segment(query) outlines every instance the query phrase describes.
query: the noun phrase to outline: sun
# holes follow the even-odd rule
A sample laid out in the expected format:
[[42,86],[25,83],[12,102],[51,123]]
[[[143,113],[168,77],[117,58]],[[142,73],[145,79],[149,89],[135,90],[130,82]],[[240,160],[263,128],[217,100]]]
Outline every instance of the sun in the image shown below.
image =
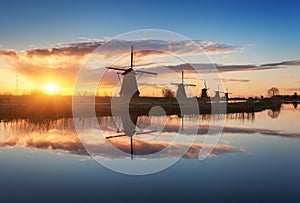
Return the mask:
[[52,82],[48,82],[50,83],[45,84],[43,89],[46,93],[51,94],[56,94],[58,90],[58,88],[56,84]]

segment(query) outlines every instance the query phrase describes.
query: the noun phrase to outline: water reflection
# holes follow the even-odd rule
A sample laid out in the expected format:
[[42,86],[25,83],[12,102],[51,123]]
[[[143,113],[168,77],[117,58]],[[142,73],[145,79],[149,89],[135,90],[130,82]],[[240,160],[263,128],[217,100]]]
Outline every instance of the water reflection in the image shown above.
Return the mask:
[[[143,131],[141,127],[137,125],[138,115],[134,114],[121,114],[120,116],[122,127],[124,128],[120,130],[118,127],[116,134],[117,133],[119,134],[107,136],[106,139],[112,140],[117,138],[124,137],[128,136],[130,139],[130,149],[131,159],[133,159],[133,153],[134,155],[133,148],[133,136],[136,135],[141,135],[150,134],[157,131],[156,130],[144,131]],[[124,150],[123,146],[122,144],[121,146],[119,141],[116,143],[112,142],[113,144],[123,151],[127,152],[127,150]],[[142,143],[138,142],[138,144],[139,146],[144,145],[146,145],[146,143]],[[149,152],[152,148],[153,149],[158,149],[155,147],[150,147],[149,150],[145,150]],[[139,131],[136,130],[137,126],[139,129]],[[153,152],[150,152],[151,153],[156,153],[157,151]],[[144,149],[146,148],[144,147],[143,147]]]
[[279,116],[280,112],[280,110],[268,110],[268,114],[270,118],[275,119]]
[[296,108],[297,110],[298,103],[297,101],[292,103],[295,110]]
[[[200,135],[200,139],[208,132],[210,120],[214,119],[218,119],[218,115],[210,115],[188,116],[181,118],[175,115],[166,117],[156,116],[145,116],[131,115],[130,119],[121,115],[119,121],[111,117],[98,117],[96,121],[89,118],[79,118],[75,120],[81,130],[85,131],[88,139],[80,140],[76,133],[73,119],[69,118],[65,118],[54,120],[44,120],[40,122],[33,122],[26,120],[16,120],[0,123],[0,148],[14,147],[15,148],[20,147],[49,150],[81,155],[89,155],[83,146],[89,146],[96,155],[106,158],[124,158],[133,157],[133,155],[150,155],[162,150],[169,146],[170,140],[179,132],[183,121],[185,129],[192,129],[184,132],[184,139],[174,143],[169,150],[160,155],[162,157],[173,157],[179,154],[181,148],[186,147],[185,140],[195,139],[193,132],[195,126],[191,125],[196,118],[202,122],[196,134]],[[223,130],[223,135],[244,134],[258,134],[270,136],[278,136],[288,138],[300,138],[300,133],[287,131],[282,129],[265,128],[261,128],[241,123],[236,123],[236,121],[247,121],[254,122],[255,114],[230,114],[226,115],[227,123]],[[219,154],[243,151],[240,147],[228,145],[223,145],[219,144],[212,152],[211,157]],[[192,145],[186,153],[184,158],[197,158],[197,157],[202,146],[199,142]],[[100,135],[96,137],[89,136],[91,131],[99,125],[102,131]],[[125,155],[115,154],[110,150],[111,145],[121,151],[126,152]],[[162,129],[156,130],[161,123],[165,123]],[[276,123],[277,127],[280,125],[284,126],[286,123]],[[277,114],[276,119],[280,112],[272,112],[272,115]],[[267,111],[263,113],[270,115]],[[258,115],[262,118],[262,113]],[[146,157],[151,159],[151,156]]]
[[[175,116],[171,117],[167,117],[166,124],[160,133],[156,134],[154,140],[152,133],[156,130],[142,130],[160,123],[166,119],[162,117],[132,116],[133,123],[125,119],[121,120],[121,127],[119,127],[112,117],[99,117],[97,122],[93,123],[91,118],[76,119],[75,122],[79,123],[82,130],[88,130],[93,129],[99,124],[102,130],[101,134],[95,139],[87,135],[89,138],[84,144],[94,149],[97,155],[109,158],[128,158],[117,154],[113,154],[109,149],[109,144],[131,155],[150,155],[162,150],[169,145],[169,141],[178,131],[181,126],[182,119]],[[54,150],[62,152],[80,155],[88,155],[76,133],[73,120],[69,118],[54,120],[48,120],[41,122],[31,122],[24,120],[18,120],[7,122],[0,122],[0,129],[1,133],[0,140],[0,147],[20,147],[33,148],[48,150]],[[241,151],[237,147],[226,145],[219,145],[211,152],[211,157],[221,153],[227,153]],[[181,148],[186,147],[184,141],[173,145],[166,153],[161,155],[161,157],[171,157],[175,156],[179,153]],[[195,142],[186,153],[185,158],[196,158],[202,145]],[[185,118],[186,128],[189,128],[189,120],[194,118]],[[186,134],[186,139],[192,139],[193,134]],[[199,133],[206,133],[208,129],[204,127]]]

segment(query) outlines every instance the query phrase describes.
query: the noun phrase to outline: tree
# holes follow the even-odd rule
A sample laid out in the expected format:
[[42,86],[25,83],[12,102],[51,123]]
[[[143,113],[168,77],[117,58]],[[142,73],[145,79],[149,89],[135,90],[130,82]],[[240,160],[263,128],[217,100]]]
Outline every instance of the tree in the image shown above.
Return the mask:
[[295,100],[299,99],[298,98],[297,92],[294,92],[293,99]]
[[173,92],[169,89],[168,88],[164,88],[162,91],[163,97],[166,98],[174,98],[175,96],[174,97],[174,92]]
[[279,95],[279,89],[275,87],[273,87],[269,89],[268,92],[268,96],[272,97],[278,95]]

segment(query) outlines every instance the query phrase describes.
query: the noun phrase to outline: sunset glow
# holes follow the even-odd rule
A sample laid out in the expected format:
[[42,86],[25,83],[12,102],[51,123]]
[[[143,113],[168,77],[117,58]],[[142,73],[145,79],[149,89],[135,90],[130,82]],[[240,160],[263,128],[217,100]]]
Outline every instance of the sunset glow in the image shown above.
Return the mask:
[[[160,96],[161,90],[157,86],[170,89],[176,93],[176,87],[169,84],[178,82],[180,78],[173,78],[177,75],[162,71],[162,67],[175,68],[186,71],[187,83],[192,83],[197,85],[193,90],[198,97],[204,84],[201,80],[193,81],[194,76],[183,64],[188,63],[197,65],[199,74],[204,74],[201,64],[208,62],[200,60],[203,55],[199,53],[192,53],[191,48],[194,44],[201,47],[211,60],[210,63],[218,65],[222,86],[232,92],[231,97],[267,96],[267,90],[273,86],[279,87],[280,93],[290,95],[300,91],[298,75],[300,74],[299,47],[299,29],[296,25],[298,21],[297,5],[292,5],[279,16],[275,7],[267,12],[254,4],[247,6],[247,10],[237,13],[241,9],[236,9],[237,3],[221,3],[217,6],[213,5],[213,13],[217,13],[221,18],[211,19],[211,11],[199,12],[194,10],[199,5],[191,6],[189,9],[194,16],[184,20],[188,17],[179,12],[174,16],[164,13],[170,5],[164,5],[152,11],[151,18],[140,20],[139,16],[130,20],[128,15],[125,22],[136,22],[136,26],[126,28],[124,24],[117,20],[114,25],[107,26],[112,22],[108,21],[99,22],[99,19],[109,19],[112,13],[105,9],[101,12],[96,10],[97,6],[90,7],[88,14],[95,13],[97,17],[89,19],[90,24],[71,27],[45,23],[39,19],[44,18],[51,23],[52,18],[46,17],[52,15],[47,8],[55,5],[24,5],[25,9],[19,15],[25,18],[11,18],[10,22],[3,22],[2,36],[0,43],[0,68],[1,80],[0,91],[14,93],[16,89],[15,75],[19,75],[19,94],[25,94],[32,89],[41,89],[50,94],[57,93],[57,83],[61,86],[58,92],[65,94],[73,94],[77,74],[95,49],[110,41],[115,44],[100,51],[98,63],[94,70],[86,70],[87,81],[101,73],[100,67],[104,70],[106,66],[115,65],[127,68],[130,64],[130,46],[133,45],[136,52],[134,62],[135,68],[158,72],[158,77],[149,79],[143,76],[139,82],[146,85],[148,90],[141,90],[141,95],[148,96]],[[155,35],[136,37],[135,43],[132,37],[119,42],[115,36],[147,27],[152,28],[162,28],[186,37],[190,42],[184,40],[170,39],[163,35],[157,35],[162,39],[155,39]],[[115,72],[105,77],[104,85],[98,91],[99,95],[114,95],[115,84],[118,78]],[[63,25],[70,25],[83,19],[71,18],[65,18],[63,11],[57,17]],[[207,81],[210,96],[214,96],[217,85]],[[81,7],[75,7],[73,12],[67,11],[68,16],[82,11]],[[33,23],[31,15],[35,13],[26,13],[31,9],[36,9],[37,14]],[[2,14],[2,19],[7,19],[10,14],[9,8]],[[178,58],[184,57],[185,61],[178,60],[163,53],[171,53]],[[185,24],[174,23],[175,16],[182,20]],[[115,7],[122,18],[127,15],[123,11]],[[51,78],[55,78],[56,84],[47,84]],[[95,92],[87,88],[79,91],[91,93]],[[153,16],[161,16],[162,19],[153,20]],[[55,35],[48,35],[53,31],[60,31]],[[100,22],[105,31],[97,26]],[[152,51],[142,52],[145,47]],[[9,30],[13,25],[18,30]],[[287,37],[283,37],[287,33],[292,33]],[[69,8],[59,8],[65,11]],[[36,30],[42,31],[37,35]],[[264,32],[256,28],[263,28]],[[13,31],[17,35],[10,35]],[[250,22],[258,22],[257,25]],[[39,16],[40,12],[45,15]],[[162,52],[157,51],[158,47]],[[257,11],[255,16],[253,11]],[[247,19],[245,23],[242,19]],[[152,89],[151,84],[155,84]]]
[[58,88],[56,84],[52,82],[50,82],[46,84],[45,85],[43,89],[47,94],[57,94],[58,92]]

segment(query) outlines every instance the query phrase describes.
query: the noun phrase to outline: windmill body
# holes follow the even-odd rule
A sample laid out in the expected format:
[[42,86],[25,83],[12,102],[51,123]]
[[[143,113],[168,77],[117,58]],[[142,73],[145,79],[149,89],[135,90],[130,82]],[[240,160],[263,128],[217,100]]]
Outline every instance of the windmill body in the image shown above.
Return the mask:
[[172,83],[170,84],[179,86],[177,88],[176,97],[179,101],[182,100],[186,99],[187,97],[185,89],[185,86],[197,86],[193,84],[184,84],[184,73],[182,70],[182,79],[181,83]]
[[208,99],[207,89],[208,90],[207,88],[203,88],[201,91],[201,95],[200,98],[203,99]]
[[215,91],[215,97],[214,95],[215,100],[220,100],[220,91]]
[[136,74],[134,70],[132,68],[130,71],[125,74],[124,75],[120,92],[120,97],[128,98],[135,97],[139,97],[140,92],[139,91],[136,79]]
[[178,89],[177,90],[176,97],[182,99],[187,98],[184,84],[178,84]]
[[224,92],[225,96],[225,100],[228,101],[229,99],[229,94],[233,94],[227,90],[229,89],[227,87],[225,94]]
[[221,101],[221,98],[220,93],[224,93],[225,92],[221,92],[219,89],[219,84],[218,86],[218,90],[214,91],[215,92],[215,96],[212,98],[214,102],[218,102],[217,103]]
[[206,102],[208,101],[209,97],[207,91],[210,89],[208,88],[207,87],[206,82],[205,80],[204,85],[205,87],[201,89],[201,93],[200,97],[201,101]]

